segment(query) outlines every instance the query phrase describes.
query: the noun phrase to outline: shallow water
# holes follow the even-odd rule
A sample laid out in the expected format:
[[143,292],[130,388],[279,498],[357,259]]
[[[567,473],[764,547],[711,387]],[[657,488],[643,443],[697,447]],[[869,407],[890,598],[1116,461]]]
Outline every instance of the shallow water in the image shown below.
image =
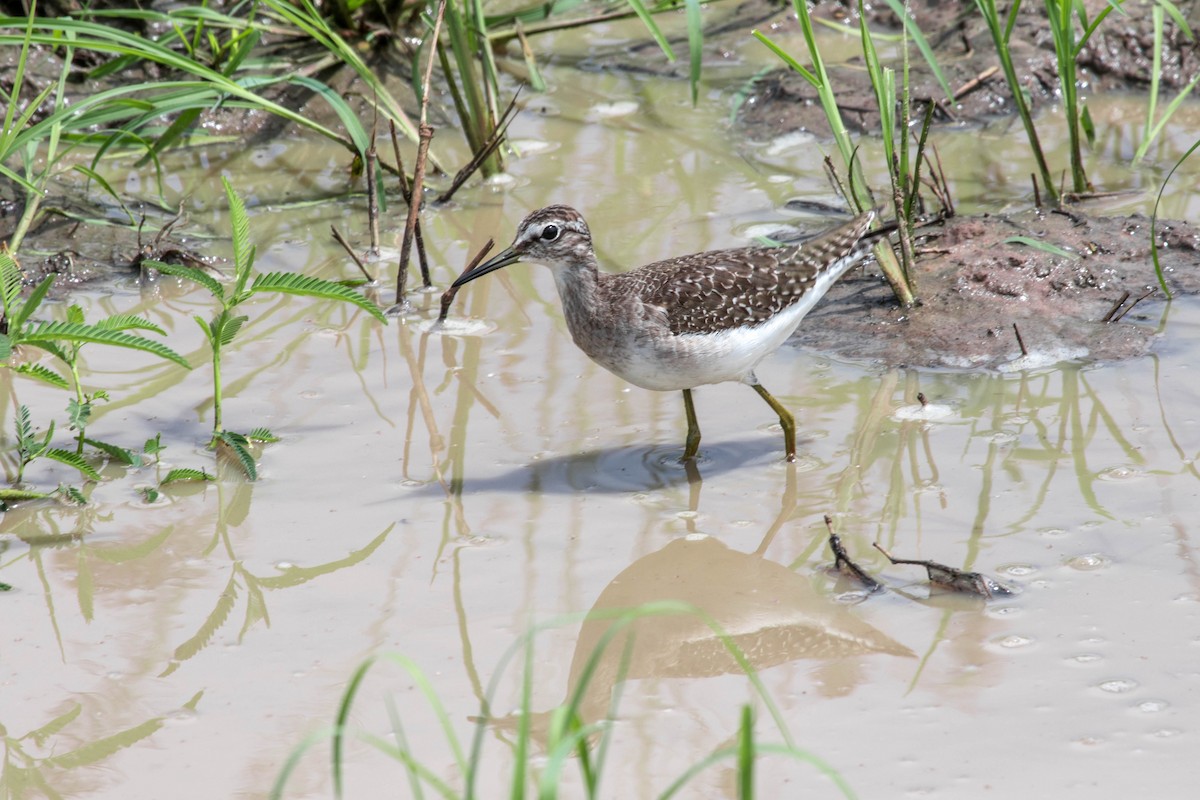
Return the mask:
[[[254,302],[249,324],[226,358],[228,426],[267,425],[283,438],[262,452],[260,480],[178,488],[149,505],[135,491],[154,480],[155,467],[98,485],[87,508],[27,504],[0,520],[0,577],[8,636],[0,660],[0,720],[8,745],[4,782],[13,796],[93,797],[264,797],[295,746],[330,725],[353,670],[372,653],[403,653],[421,668],[464,741],[501,658],[531,624],[558,621],[537,638],[532,708],[548,712],[563,701],[601,629],[578,614],[676,599],[702,606],[748,653],[793,739],[863,797],[1001,795],[1184,797],[1191,788],[1200,684],[1200,576],[1196,571],[1198,302],[1144,303],[1140,322],[1162,330],[1154,356],[1121,364],[1060,364],[1007,374],[900,370],[783,348],[758,374],[798,416],[801,457],[794,468],[781,463],[781,434],[769,408],[733,383],[697,391],[703,457],[692,474],[678,464],[684,425],[680,396],[636,390],[591,363],[570,343],[547,271],[518,265],[465,288],[453,313],[483,324],[431,332],[437,295],[418,295],[416,313],[383,328],[360,312],[292,298]],[[557,201],[585,210],[604,262],[623,266],[741,241],[770,224],[830,224],[780,210],[788,198],[831,199],[811,143],[740,143],[724,128],[732,89],[763,62],[748,43],[745,56],[715,68],[695,110],[683,85],[646,76],[550,67],[553,89],[513,124],[526,155],[510,162],[511,182],[470,189],[425,219],[440,288],[493,233],[503,247],[526,210]],[[782,741],[771,715],[704,626],[681,616],[638,620],[602,789],[606,797],[652,797],[714,749],[734,743],[741,705],[755,701],[761,741]],[[227,174],[250,202],[261,270],[294,269],[335,278],[352,275],[326,231],[362,231],[362,197],[291,206],[343,187],[341,155],[309,141],[179,155],[174,180],[194,200],[196,224],[224,231],[216,176]],[[91,432],[132,447],[161,431],[166,466],[209,466],[210,389],[194,315],[211,311],[204,295],[168,281],[146,287],[131,283],[75,296],[91,317],[120,310],[147,314],[169,330],[171,345],[201,366],[189,373],[97,347],[87,350],[88,378],[114,397],[98,410]],[[965,211],[1029,202],[1018,127],[1001,123],[937,136]],[[423,764],[455,783],[453,755],[414,678],[390,661],[373,666],[349,721],[390,742],[389,698]],[[506,784],[521,683],[515,664],[499,677],[478,787],[489,798]],[[874,541],[901,557],[930,559],[986,573],[1016,588],[1016,595],[984,602],[931,590],[920,568],[887,565]],[[836,785],[808,762],[763,758],[760,796],[840,796]],[[358,741],[348,748],[349,795],[405,794],[403,769]],[[889,589],[871,596],[832,574],[823,515],[831,514],[848,550]],[[66,402],[62,394],[4,374],[3,431],[20,401],[43,426]],[[1093,179],[1111,188],[1150,187],[1190,142],[1171,141],[1144,171],[1094,166]],[[303,758],[286,796],[329,796],[327,744]],[[728,762],[701,774],[686,796],[732,795]],[[604,661],[586,699],[585,715],[607,706],[618,666]],[[1196,218],[1198,199],[1180,187],[1167,193],[1167,215]],[[37,465],[28,480],[47,489],[73,476]],[[1092,113],[1115,126],[1131,112],[1118,100]],[[1146,193],[1110,201],[1113,211],[1149,210]],[[1101,141],[1120,154],[1132,136],[1129,122]],[[113,165],[129,187],[149,179],[129,165]],[[462,155],[448,130],[443,152]]]

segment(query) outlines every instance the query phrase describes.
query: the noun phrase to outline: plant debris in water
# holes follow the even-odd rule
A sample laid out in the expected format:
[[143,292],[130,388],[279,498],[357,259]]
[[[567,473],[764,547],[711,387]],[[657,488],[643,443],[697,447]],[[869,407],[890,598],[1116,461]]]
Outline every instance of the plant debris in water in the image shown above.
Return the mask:
[[870,594],[882,589],[882,585],[851,559],[846,552],[839,537],[833,529],[833,521],[829,515],[824,515],[824,521],[829,531],[829,543],[835,557],[834,569],[850,576],[862,583]]
[[932,561],[895,558],[882,546],[877,541],[874,545],[892,564],[925,566],[930,583],[954,591],[990,598],[1001,596],[1010,596],[1015,593],[1011,588],[981,573],[962,570]]

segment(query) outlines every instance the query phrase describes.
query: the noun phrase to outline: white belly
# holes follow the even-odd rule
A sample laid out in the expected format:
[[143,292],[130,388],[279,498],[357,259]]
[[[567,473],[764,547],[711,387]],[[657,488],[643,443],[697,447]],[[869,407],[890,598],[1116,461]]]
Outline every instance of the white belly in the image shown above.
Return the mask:
[[758,326],[751,328],[736,328],[709,334],[686,334],[639,342],[619,359],[593,358],[600,364],[624,379],[642,388],[661,391],[672,391],[728,381],[755,382],[751,375],[756,366],[791,336],[808,309],[804,304],[797,304]]

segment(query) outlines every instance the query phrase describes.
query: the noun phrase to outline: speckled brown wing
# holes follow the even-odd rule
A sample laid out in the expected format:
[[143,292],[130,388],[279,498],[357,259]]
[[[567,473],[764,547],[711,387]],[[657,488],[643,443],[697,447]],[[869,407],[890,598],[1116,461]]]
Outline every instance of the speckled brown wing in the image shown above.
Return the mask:
[[700,253],[657,262],[621,276],[624,283],[646,303],[660,307],[665,311],[672,335],[713,333],[733,327],[760,324],[793,304],[811,290],[818,276],[839,264],[846,256],[852,256],[871,219],[870,215],[861,215],[845,225],[797,246],[775,248],[753,247]]

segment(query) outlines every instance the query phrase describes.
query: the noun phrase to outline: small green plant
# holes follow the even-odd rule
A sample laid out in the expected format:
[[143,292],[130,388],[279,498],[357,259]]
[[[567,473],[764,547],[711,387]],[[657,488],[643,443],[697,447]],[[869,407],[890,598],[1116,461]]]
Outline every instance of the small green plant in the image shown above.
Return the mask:
[[[34,429],[29,408],[22,404],[18,408],[14,426],[15,430],[17,465],[16,473],[13,483],[20,484],[23,480],[26,468],[38,459],[44,458],[62,463],[75,469],[86,479],[100,481],[100,475],[89,463],[76,453],[53,447],[52,442],[56,425],[52,422],[41,436]],[[23,492],[21,497],[45,497],[45,493],[35,493]],[[3,495],[3,499],[17,499],[16,495]]]
[[213,427],[210,446],[215,448],[221,445],[227,447],[250,480],[258,478],[255,462],[250,450],[251,443],[278,441],[267,428],[256,427],[248,435],[225,430],[223,416],[223,389],[222,360],[225,351],[248,320],[239,307],[254,296],[266,293],[281,293],[348,302],[366,311],[385,325],[387,320],[377,306],[358,293],[342,284],[300,274],[283,272],[257,273],[253,267],[257,248],[249,240],[249,220],[244,204],[227,179],[222,178],[229,205],[232,231],[233,265],[232,287],[228,288],[209,273],[196,268],[153,261],[143,262],[147,267],[194,282],[207,290],[219,304],[219,309],[211,319],[195,318],[209,345],[212,361],[213,405]]
[[1166,124],[1200,80],[1200,76],[1193,78],[1170,102],[1159,119],[1155,119],[1160,90],[1160,83],[1164,45],[1164,13],[1169,14],[1189,42],[1194,41],[1194,36],[1185,18],[1176,6],[1168,0],[1161,0],[1152,10],[1152,16],[1154,40],[1150,80],[1150,88],[1143,137],[1134,155],[1134,162],[1140,161],[1146,154],[1153,141],[1157,138]]
[[[559,797],[564,774],[573,762],[578,769],[585,797],[596,798],[608,766],[606,758],[615,734],[621,684],[627,676],[639,620],[660,616],[694,615],[709,626],[749,681],[759,702],[766,708],[783,743],[763,743],[755,740],[753,711],[743,707],[734,744],[717,748],[683,773],[658,796],[670,798],[702,772],[716,764],[735,762],[740,798],[752,797],[754,759],[769,755],[801,762],[823,774],[847,798],[855,795],[843,776],[822,758],[797,746],[777,705],[737,643],[709,616],[690,604],[664,600],[630,609],[612,609],[548,621],[529,630],[504,652],[484,694],[469,742],[460,740],[455,725],[427,674],[409,657],[394,653],[374,655],[357,668],[347,683],[331,729],[315,733],[297,746],[285,763],[269,796],[282,799],[288,780],[308,750],[327,739],[332,742],[332,773],[335,798],[343,797],[346,740],[354,736],[396,762],[407,778],[410,797],[424,797],[426,791],[449,800],[477,798],[484,748],[490,729],[502,728],[513,758],[507,787],[488,786],[487,797],[527,798],[531,784],[538,798]],[[392,729],[390,738],[352,730],[349,716],[368,673],[376,664],[391,664],[404,670],[434,714],[452,754],[457,775],[453,786],[438,770],[423,763],[408,738],[400,711],[388,701]],[[546,714],[533,708],[534,640],[543,631],[581,623],[599,622],[605,628],[585,658],[563,704]],[[519,711],[504,718],[494,717],[492,705],[508,666],[521,658]],[[593,699],[612,696],[595,706]]]

